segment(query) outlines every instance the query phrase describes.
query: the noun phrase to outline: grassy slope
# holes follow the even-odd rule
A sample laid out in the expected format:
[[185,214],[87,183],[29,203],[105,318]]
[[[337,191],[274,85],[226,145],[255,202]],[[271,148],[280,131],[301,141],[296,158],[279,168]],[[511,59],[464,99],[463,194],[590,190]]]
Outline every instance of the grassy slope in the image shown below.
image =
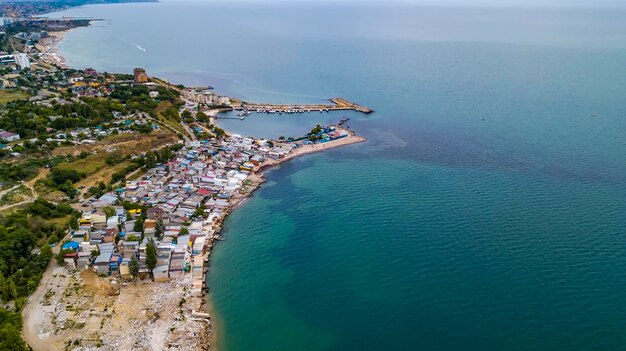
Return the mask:
[[31,96],[25,92],[20,90],[8,89],[6,90],[0,90],[0,103],[5,103],[13,101],[18,100],[28,99]]

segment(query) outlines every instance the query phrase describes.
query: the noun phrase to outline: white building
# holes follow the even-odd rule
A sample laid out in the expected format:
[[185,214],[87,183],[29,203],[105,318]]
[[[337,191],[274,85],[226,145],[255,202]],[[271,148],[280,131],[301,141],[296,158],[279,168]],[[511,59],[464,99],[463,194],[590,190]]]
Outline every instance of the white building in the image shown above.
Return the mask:
[[0,140],[7,142],[10,142],[15,141],[20,139],[20,138],[19,134],[6,131],[0,130]]
[[14,55],[15,61],[17,66],[22,70],[26,68],[30,68],[31,66],[29,57],[24,53],[18,53]]

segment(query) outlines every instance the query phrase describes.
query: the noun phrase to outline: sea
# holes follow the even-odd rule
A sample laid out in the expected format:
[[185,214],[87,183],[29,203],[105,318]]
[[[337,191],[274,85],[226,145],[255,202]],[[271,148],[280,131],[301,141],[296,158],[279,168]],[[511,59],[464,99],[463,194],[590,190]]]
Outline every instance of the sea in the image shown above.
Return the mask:
[[167,0],[159,2],[94,5],[72,8],[55,15],[101,18],[90,27],[71,30],[58,46],[70,67],[129,73],[137,66],[177,84],[214,86],[216,92],[253,102],[314,103],[340,96],[376,110],[368,115],[352,112],[287,115],[253,114],[244,120],[220,120],[220,126],[234,133],[260,137],[301,136],[314,126],[351,118],[346,124],[369,141],[299,158],[266,172],[267,182],[226,219],[221,241],[213,252],[208,277],[218,349],[231,351],[336,350],[617,350],[626,348],[626,6],[622,1],[551,0],[529,2],[409,1],[207,1]]

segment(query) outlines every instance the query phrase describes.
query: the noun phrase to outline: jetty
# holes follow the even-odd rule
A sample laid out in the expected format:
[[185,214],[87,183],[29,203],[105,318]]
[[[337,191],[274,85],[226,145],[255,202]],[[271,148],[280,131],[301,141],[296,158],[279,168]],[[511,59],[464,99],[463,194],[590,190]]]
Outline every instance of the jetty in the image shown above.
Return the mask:
[[250,111],[260,113],[288,113],[323,112],[346,110],[352,110],[366,114],[374,112],[372,109],[349,101],[343,98],[332,98],[328,100],[333,104],[276,104],[254,103],[238,100],[233,102],[232,108],[241,111]]

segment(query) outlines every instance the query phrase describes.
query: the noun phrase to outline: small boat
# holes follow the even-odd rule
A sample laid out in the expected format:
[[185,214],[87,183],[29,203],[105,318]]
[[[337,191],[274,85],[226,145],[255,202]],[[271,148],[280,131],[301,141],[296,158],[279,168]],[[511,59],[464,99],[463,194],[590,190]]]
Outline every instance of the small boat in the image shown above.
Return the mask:
[[249,110],[245,109],[243,110],[239,113],[236,115],[241,117],[244,116],[248,116],[252,113]]

